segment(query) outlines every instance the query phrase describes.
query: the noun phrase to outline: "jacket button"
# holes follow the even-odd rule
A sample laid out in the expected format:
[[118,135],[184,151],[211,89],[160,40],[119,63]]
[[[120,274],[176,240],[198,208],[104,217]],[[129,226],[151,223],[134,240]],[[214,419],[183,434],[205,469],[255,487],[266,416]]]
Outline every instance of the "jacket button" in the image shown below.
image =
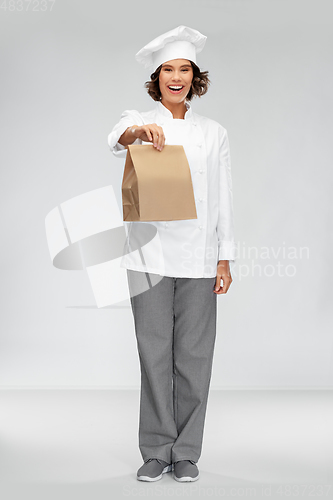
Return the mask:
[[200,169],[199,172],[201,175],[203,173],[203,169]]
[[199,229],[202,230],[203,228],[202,224],[201,226],[200,224]]
[[199,201],[202,202],[203,200],[203,198],[199,198]]
[[202,143],[198,143],[197,145],[200,149],[202,147]]
[[167,229],[168,227],[168,223],[166,221],[165,226]]

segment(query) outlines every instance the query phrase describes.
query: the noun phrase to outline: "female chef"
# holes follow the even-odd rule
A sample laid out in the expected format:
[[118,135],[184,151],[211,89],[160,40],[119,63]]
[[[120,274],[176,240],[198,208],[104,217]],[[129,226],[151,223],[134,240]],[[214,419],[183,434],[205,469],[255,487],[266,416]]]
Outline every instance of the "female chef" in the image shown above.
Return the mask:
[[139,424],[139,447],[144,462],[137,473],[137,480],[154,481],[161,479],[163,473],[173,471],[173,477],[178,481],[196,481],[199,477],[199,470],[196,464],[201,454],[205,416],[209,389],[216,332],[216,295],[226,293],[232,281],[228,262],[236,260],[233,229],[233,205],[229,147],[227,131],[218,122],[195,113],[190,103],[193,97],[205,94],[209,86],[208,72],[201,72],[196,63],[196,54],[202,50],[207,38],[198,31],[185,26],[180,26],[152,40],[136,54],[137,61],[154,70],[145,86],[156,105],[152,110],[144,112],[126,109],[108,137],[109,146],[116,156],[126,156],[126,147],[131,144],[149,143],[161,153],[165,144],[183,145],[190,168],[198,219],[150,222],[156,226],[160,246],[144,247],[144,261],[140,252],[131,250],[131,239],[142,222],[129,222],[128,251],[121,262],[127,272],[141,371],[140,415]]

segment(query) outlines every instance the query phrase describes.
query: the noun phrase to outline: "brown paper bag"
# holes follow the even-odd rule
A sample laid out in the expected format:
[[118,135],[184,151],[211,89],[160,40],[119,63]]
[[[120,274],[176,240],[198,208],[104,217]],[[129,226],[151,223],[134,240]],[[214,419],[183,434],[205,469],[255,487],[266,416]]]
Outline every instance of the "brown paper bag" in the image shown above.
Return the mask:
[[196,209],[190,167],[184,149],[182,145],[165,145],[162,151],[157,151],[152,145],[128,145],[122,185],[123,221],[157,221],[197,219]]

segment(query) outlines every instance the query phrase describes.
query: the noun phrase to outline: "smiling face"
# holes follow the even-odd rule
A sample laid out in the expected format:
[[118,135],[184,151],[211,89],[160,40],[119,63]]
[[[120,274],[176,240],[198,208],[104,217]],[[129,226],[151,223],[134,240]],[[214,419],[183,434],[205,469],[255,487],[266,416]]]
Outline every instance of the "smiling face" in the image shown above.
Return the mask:
[[190,90],[193,77],[193,69],[190,61],[185,59],[175,59],[163,63],[159,76],[159,85],[162,98],[161,99],[162,103],[178,104],[185,100],[187,95]]

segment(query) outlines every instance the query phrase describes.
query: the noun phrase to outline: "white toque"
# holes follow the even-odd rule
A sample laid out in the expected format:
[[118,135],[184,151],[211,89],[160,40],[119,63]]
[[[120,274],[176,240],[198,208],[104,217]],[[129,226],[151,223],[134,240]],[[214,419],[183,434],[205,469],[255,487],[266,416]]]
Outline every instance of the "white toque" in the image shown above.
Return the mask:
[[196,54],[202,51],[206,41],[207,37],[194,29],[182,25],[161,35],[156,38],[143,47],[136,55],[135,57],[138,62],[143,64],[145,68],[151,67],[154,71],[162,64],[167,61],[175,59],[186,59],[196,63]]

